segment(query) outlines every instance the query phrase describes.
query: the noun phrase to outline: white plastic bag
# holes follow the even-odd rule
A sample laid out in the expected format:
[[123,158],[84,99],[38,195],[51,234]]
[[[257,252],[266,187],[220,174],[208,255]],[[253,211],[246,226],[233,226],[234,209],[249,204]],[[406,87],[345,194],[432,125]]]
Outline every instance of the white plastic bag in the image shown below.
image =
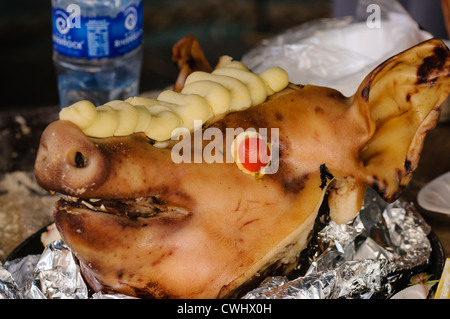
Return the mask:
[[360,0],[354,17],[350,16],[317,20],[299,26],[262,42],[261,45],[246,53],[241,60],[253,71],[258,73],[274,66],[281,66],[288,72],[291,82],[298,84],[311,84],[330,87],[338,90],[346,96],[353,95],[364,78],[373,68],[386,59],[396,54],[432,37],[432,35],[420,29],[418,25],[409,15],[398,2],[391,0]]

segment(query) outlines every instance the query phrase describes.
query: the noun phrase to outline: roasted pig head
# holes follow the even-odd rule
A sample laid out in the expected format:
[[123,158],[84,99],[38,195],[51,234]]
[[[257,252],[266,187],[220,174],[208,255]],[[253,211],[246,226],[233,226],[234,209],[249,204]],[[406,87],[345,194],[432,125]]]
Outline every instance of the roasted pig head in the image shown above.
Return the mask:
[[[437,123],[442,105],[450,91],[450,65],[449,50],[440,40],[432,39],[411,48],[385,61],[366,76],[353,97],[346,97],[334,89],[309,85],[288,85],[277,93],[271,92],[265,101],[254,106],[208,118],[201,127],[166,142],[151,139],[141,131],[127,135],[94,137],[70,120],[61,120],[51,123],[43,133],[35,164],[35,175],[40,185],[47,190],[65,195],[55,204],[54,217],[59,233],[78,258],[84,277],[92,289],[147,298],[213,298],[236,297],[269,274],[285,274],[293,269],[300,253],[308,243],[319,208],[326,197],[332,219],[339,223],[347,222],[360,211],[366,187],[372,187],[388,202],[395,201],[408,183],[418,163],[425,136]],[[270,171],[264,171],[225,160],[229,156],[236,160],[236,154],[225,138],[231,129],[251,129],[266,129],[264,148],[270,155]],[[203,152],[202,161],[174,161],[174,148],[189,141],[194,145],[198,136],[203,136],[200,148],[182,149],[191,160]],[[211,149],[212,137],[204,138],[208,131],[225,137]],[[223,157],[223,161],[207,161],[205,154]],[[146,104],[145,100],[131,99],[128,104]]]

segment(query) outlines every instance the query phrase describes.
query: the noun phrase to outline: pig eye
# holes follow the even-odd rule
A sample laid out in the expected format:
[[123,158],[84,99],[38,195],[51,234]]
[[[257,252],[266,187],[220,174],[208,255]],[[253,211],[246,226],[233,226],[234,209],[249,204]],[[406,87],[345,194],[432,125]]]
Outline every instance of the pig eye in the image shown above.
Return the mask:
[[232,149],[231,149],[235,162],[241,170],[248,174],[257,176],[264,175],[264,169],[270,164],[271,156],[271,147],[257,132],[243,132],[236,137],[232,145]]

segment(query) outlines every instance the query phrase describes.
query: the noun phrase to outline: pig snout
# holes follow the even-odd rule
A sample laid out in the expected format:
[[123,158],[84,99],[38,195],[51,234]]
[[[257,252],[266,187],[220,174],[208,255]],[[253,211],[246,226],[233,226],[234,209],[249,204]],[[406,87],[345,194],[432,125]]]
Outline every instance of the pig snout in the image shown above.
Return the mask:
[[87,190],[91,190],[101,185],[106,178],[109,164],[108,159],[96,145],[93,141],[88,138],[76,125],[68,121],[64,121],[60,120],[52,123],[46,128],[42,135],[35,163],[35,175],[38,183],[44,188],[53,192],[60,192],[67,195],[78,196]]

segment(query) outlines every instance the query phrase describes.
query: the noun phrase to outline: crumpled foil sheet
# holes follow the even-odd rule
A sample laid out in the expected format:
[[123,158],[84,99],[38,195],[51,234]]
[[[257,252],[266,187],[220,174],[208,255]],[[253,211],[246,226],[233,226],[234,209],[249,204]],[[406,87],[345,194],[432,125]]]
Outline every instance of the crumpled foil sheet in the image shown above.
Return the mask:
[[78,264],[69,247],[60,239],[49,244],[41,255],[32,255],[6,262],[4,265],[0,265],[0,299],[86,299],[90,298],[95,299],[119,299],[132,298],[121,294],[114,295],[99,293],[95,293],[89,297],[89,290],[81,274]]
[[[385,298],[394,294],[393,285],[400,271],[411,269],[427,263],[431,253],[431,245],[427,237],[430,229],[411,204],[400,201],[387,205],[376,193],[369,189],[366,195],[364,205],[360,213],[352,221],[342,225],[331,222],[318,233],[316,246],[310,259],[311,265],[305,275],[291,279],[286,276],[269,277],[257,288],[246,294],[243,298],[248,299],[297,298],[305,299],[354,298],[368,299],[375,296],[381,292]],[[32,255],[0,264],[0,299],[118,299],[133,298],[124,295],[96,293],[90,295],[89,290],[83,279],[77,262],[68,246],[60,239],[49,244],[41,255]]]

